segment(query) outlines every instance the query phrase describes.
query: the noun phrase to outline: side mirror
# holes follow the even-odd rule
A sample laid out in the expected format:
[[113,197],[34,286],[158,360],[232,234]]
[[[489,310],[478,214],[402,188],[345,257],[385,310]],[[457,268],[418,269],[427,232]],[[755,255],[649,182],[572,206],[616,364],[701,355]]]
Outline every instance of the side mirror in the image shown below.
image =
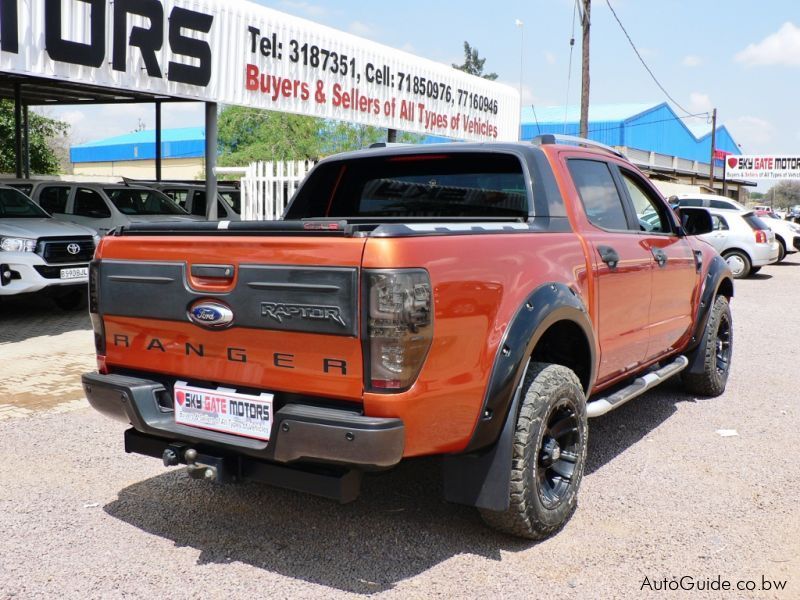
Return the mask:
[[684,207],[680,207],[677,212],[682,226],[686,234],[690,236],[696,236],[710,233],[713,229],[713,224],[710,212],[704,208]]

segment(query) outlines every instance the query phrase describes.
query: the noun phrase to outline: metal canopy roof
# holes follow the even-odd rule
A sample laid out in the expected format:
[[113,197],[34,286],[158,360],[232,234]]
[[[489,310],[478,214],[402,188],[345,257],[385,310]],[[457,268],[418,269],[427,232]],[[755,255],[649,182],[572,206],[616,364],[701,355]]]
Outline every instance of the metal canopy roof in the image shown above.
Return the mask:
[[16,75],[0,72],[0,98],[13,100],[15,96],[15,86],[19,84],[22,104],[31,106],[42,105],[126,104],[133,103],[182,102],[189,101],[180,98],[119,89],[106,88],[74,81],[68,81]]

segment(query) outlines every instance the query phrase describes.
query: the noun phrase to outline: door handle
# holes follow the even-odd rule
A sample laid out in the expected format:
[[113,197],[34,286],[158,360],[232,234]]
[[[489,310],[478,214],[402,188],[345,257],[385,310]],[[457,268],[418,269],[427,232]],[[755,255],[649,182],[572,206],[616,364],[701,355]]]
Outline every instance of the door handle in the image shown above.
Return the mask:
[[667,254],[661,249],[656,247],[652,247],[651,251],[659,267],[664,267],[668,259]]
[[609,246],[599,245],[597,249],[602,261],[607,264],[610,269],[615,269],[619,263],[620,259],[619,255],[616,250]]

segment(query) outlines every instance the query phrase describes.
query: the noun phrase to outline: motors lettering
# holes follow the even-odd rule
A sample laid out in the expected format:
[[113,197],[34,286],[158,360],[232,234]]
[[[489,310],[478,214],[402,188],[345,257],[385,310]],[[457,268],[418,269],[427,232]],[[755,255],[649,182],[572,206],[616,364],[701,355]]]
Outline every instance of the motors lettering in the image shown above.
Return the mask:
[[234,399],[230,399],[214,396],[209,396],[196,392],[186,391],[185,396],[184,405],[186,409],[191,409],[223,415],[229,415],[246,418],[253,420],[270,421],[270,410],[268,405],[244,400]]
[[[158,59],[166,38],[171,52],[184,58],[185,62],[168,62],[166,78],[170,81],[204,87],[210,82],[212,57],[210,43],[196,37],[210,32],[214,19],[213,15],[174,6],[166,19],[168,23],[166,32],[164,7],[159,0],[114,0],[111,23],[112,51],[111,63],[113,70],[126,72],[128,63],[129,47],[136,47],[141,54],[148,76],[158,78],[164,78]],[[106,61],[106,22],[107,0],[68,0],[73,11],[63,11],[63,0],[44,0],[45,47],[50,58],[55,61],[97,68]],[[19,0],[1,0],[0,5],[0,50],[19,54]],[[85,4],[89,4],[89,38],[86,43],[66,39],[62,25],[72,12]],[[136,25],[128,28],[129,15],[143,17],[149,22],[147,27]]]
[[[226,347],[222,356],[208,353],[205,344],[188,341],[181,343],[177,342],[165,341],[157,337],[152,337],[144,340],[142,344],[144,351],[158,354],[179,353],[187,357],[210,358],[221,358],[234,363],[248,363],[248,349],[239,347]],[[346,375],[348,364],[346,360],[329,357],[323,357],[318,369],[324,373]],[[295,369],[296,354],[275,352],[271,356],[272,367],[286,369]],[[111,336],[113,347],[127,350],[132,348],[132,340],[130,335],[116,333]]]

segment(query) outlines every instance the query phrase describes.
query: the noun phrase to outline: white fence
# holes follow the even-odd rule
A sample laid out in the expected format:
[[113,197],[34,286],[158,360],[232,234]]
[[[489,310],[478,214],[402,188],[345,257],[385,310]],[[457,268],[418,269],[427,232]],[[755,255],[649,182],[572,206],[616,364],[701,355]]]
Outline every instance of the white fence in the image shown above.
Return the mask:
[[277,220],[281,218],[288,202],[307,173],[315,163],[307,161],[270,162],[251,163],[247,168],[244,176],[241,181],[242,220]]

